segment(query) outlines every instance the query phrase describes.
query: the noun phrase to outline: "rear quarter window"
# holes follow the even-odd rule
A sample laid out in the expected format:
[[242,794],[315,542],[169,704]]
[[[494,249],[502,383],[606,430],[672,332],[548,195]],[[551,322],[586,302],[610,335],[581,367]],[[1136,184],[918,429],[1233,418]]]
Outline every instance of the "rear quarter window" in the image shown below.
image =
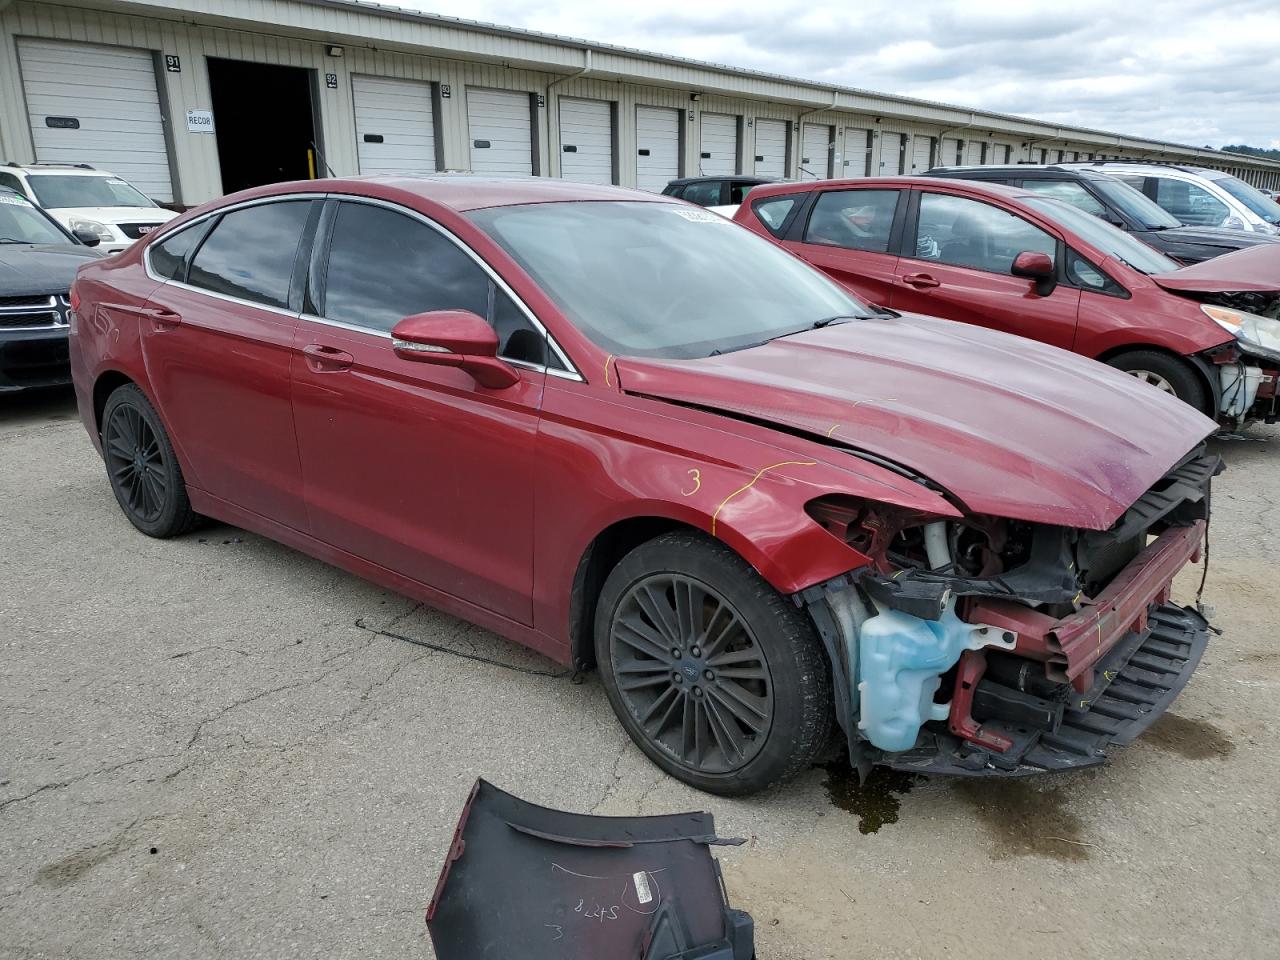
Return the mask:
[[780,236],[786,221],[799,202],[799,197],[795,195],[790,195],[762,200],[753,203],[752,208],[756,215],[769,231],[776,236]]

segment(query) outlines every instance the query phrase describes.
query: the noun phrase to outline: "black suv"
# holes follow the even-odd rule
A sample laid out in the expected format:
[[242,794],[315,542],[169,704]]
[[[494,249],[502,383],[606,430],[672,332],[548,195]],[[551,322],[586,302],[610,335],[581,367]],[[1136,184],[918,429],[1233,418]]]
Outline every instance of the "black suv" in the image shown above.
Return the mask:
[[1237,230],[1184,225],[1140,191],[1119,179],[1101,172],[1048,165],[1013,165],[1009,166],[966,166],[933,168],[924,176],[966,179],[1001,183],[1057,197],[1122,229],[1183,264],[1200,262],[1225,253],[1261,243],[1278,243],[1280,238]]
[[663,195],[674,196],[704,207],[731,205],[740,205],[747,192],[754,186],[775,182],[772,178],[742,175],[738,176],[708,176],[681,178],[670,181],[663,191]]
[[70,306],[69,289],[79,266],[87,260],[101,256],[89,247],[98,243],[96,235],[82,240],[66,231],[58,223],[24,197],[6,188],[0,188],[0,393],[69,383],[68,336]]

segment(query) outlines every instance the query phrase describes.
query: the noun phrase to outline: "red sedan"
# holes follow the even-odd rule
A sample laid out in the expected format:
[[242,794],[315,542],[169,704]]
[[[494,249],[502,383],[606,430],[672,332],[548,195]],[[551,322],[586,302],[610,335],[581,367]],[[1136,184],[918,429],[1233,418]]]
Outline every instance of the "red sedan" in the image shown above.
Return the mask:
[[1216,460],[1202,446],[1214,423],[1170,398],[1067,352],[980,329],[879,312],[769,242],[682,201],[608,187],[444,177],[286,183],[225,198],[183,215],[119,256],[82,268],[73,290],[72,367],[81,413],[123,512],[146,535],[174,537],[207,516],[250,529],[501,633],[565,663],[599,667],[610,702],[637,745],[670,774],[707,791],[745,794],[799,773],[822,752],[835,731],[860,769],[877,762],[935,773],[1012,775],[1100,763],[1109,744],[1127,742],[1164,710],[1194,670],[1208,634],[1196,612],[1169,604],[1170,579],[1199,552]]
[[782,245],[871,302],[898,311],[916,312],[1018,334],[1097,359],[1144,380],[1234,428],[1252,419],[1273,422],[1280,411],[1276,391],[1280,358],[1280,246],[1244,249],[1186,268],[1128,234],[1069,203],[1041,192],[976,181],[900,177],[769,185],[754,188],[733,219]]

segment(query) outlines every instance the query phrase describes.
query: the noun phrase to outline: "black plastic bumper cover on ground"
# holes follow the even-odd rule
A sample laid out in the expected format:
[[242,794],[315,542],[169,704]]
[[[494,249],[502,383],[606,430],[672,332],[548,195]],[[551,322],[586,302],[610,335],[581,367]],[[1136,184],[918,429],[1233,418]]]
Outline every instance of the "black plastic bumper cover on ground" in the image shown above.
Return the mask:
[[1152,612],[1147,633],[1125,635],[1095,667],[1096,682],[1085,695],[1071,694],[1060,725],[1053,731],[1032,730],[998,722],[984,723],[984,729],[1010,738],[1015,744],[1003,754],[976,748],[945,732],[926,729],[912,751],[885,756],[881,762],[899,770],[936,775],[986,776],[1020,776],[1082,768],[1103,763],[1109,746],[1130,744],[1168,709],[1197,667],[1208,641],[1208,623],[1194,609],[1165,604]]
[[599,817],[562,812],[529,804],[479,779],[465,807],[426,918],[438,960],[715,960],[750,960],[754,956],[752,920],[747,914],[728,908],[718,866],[707,848],[724,842],[715,837],[713,819],[709,812],[653,817]]

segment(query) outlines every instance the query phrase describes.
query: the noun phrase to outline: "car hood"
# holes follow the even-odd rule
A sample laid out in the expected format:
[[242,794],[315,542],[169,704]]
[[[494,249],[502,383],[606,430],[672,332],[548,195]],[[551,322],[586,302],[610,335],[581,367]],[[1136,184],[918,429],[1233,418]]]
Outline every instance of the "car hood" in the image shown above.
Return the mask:
[[1174,242],[1220,247],[1231,250],[1241,249],[1258,245],[1271,245],[1280,244],[1280,236],[1269,235],[1247,231],[1195,226],[1181,226],[1153,231],[1153,235]]
[[47,211],[65,225],[73,218],[92,220],[108,224],[131,223],[164,223],[178,215],[172,211],[158,207],[127,207],[116,207],[59,208]]
[[1068,526],[1104,529],[1217,426],[1188,406],[1124,373],[1050,346],[969,325],[908,315],[855,321],[778,339],[756,347],[696,360],[617,359],[620,386],[627,392],[691,405],[770,424],[894,461],[942,485],[972,512]]
[[88,260],[97,259],[100,255],[94,249],[69,243],[46,245],[16,244],[0,244],[0,296],[30,296],[52,294],[66,294],[79,266]]
[[1280,245],[1263,243],[1230,252],[1203,262],[1190,265],[1169,273],[1152,275],[1151,280],[1168,290],[1207,293],[1280,291]]

